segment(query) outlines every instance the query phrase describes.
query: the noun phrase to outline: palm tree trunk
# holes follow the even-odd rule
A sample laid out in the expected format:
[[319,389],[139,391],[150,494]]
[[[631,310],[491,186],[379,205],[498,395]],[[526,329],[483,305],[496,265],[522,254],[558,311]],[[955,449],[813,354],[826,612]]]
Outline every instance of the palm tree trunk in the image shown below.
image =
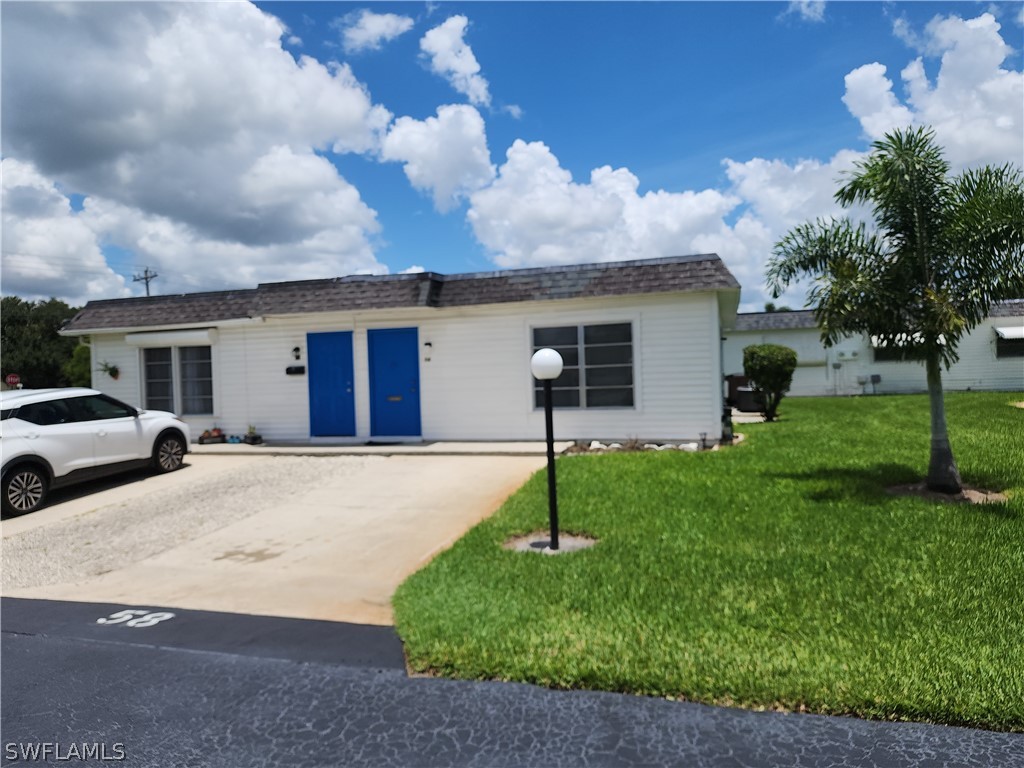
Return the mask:
[[929,350],[926,361],[927,379],[930,404],[931,432],[930,460],[926,484],[929,490],[950,494],[959,493],[962,489],[961,480],[949,440],[945,412],[940,363],[938,353]]

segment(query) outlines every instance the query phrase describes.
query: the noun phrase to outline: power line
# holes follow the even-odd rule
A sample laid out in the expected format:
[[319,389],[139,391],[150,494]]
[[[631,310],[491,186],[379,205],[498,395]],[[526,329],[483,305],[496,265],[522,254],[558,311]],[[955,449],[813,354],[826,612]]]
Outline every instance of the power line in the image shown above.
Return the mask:
[[151,272],[148,266],[146,266],[143,274],[133,276],[133,282],[144,282],[146,289],[146,296],[150,297],[150,282],[158,276],[156,272]]

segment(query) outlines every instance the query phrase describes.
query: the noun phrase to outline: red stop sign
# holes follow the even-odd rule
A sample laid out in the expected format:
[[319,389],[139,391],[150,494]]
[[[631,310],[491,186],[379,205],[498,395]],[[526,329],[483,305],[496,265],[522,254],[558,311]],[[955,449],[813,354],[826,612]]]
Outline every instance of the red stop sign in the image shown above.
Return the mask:
[[6,375],[5,380],[6,384],[11,387],[15,387],[19,385],[21,381],[20,376],[14,373]]

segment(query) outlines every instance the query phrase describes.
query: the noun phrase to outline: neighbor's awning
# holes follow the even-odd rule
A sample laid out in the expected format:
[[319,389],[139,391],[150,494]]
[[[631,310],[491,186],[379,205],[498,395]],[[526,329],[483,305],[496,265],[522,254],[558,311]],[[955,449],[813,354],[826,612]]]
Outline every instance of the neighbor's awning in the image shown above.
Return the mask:
[[213,344],[216,338],[216,329],[204,329],[155,332],[130,333],[125,336],[125,343],[131,346],[144,347],[189,346],[209,346]]
[[995,327],[994,329],[998,337],[1002,339],[1006,339],[1017,340],[1024,339],[1024,325],[1018,326],[1009,326]]

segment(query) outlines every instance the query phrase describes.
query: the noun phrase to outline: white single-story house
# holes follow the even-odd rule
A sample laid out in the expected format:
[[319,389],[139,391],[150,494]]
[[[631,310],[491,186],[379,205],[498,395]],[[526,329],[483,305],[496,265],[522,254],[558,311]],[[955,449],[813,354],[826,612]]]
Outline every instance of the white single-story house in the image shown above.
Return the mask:
[[[734,329],[725,332],[724,353],[726,375],[743,373],[743,349],[751,344],[771,343],[784,345],[796,350],[798,363],[790,392],[790,396],[810,396],[925,392],[928,388],[923,362],[895,360],[893,354],[867,336],[849,336],[831,348],[825,348],[812,310],[738,314]],[[996,304],[989,317],[959,341],[959,361],[948,370],[943,369],[943,387],[948,390],[1024,390],[1024,299]]]
[[144,408],[170,410],[184,417],[196,435],[217,425],[227,434],[243,434],[251,424],[267,439],[279,441],[534,440],[544,438],[543,394],[531,376],[529,361],[536,348],[553,347],[563,355],[566,369],[554,383],[555,425],[557,439],[664,440],[719,439],[723,407],[721,330],[734,323],[741,288],[719,257],[713,254],[595,264],[450,275],[432,273],[368,276],[263,284],[254,289],[89,302],[62,330],[90,344],[94,388]]

